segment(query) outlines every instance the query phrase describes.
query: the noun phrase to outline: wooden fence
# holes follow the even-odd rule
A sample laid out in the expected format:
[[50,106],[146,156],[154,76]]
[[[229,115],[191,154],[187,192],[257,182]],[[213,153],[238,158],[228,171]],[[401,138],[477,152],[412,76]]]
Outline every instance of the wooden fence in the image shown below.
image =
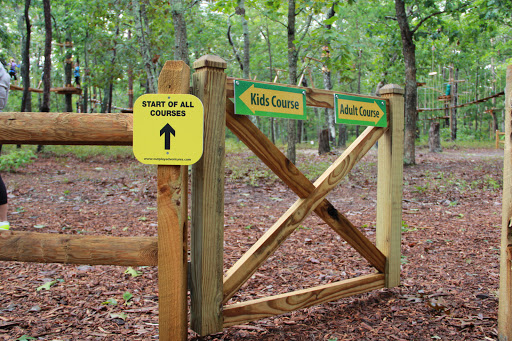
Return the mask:
[[512,65],[508,65],[506,76],[505,121],[505,132],[503,182],[502,219],[500,269],[499,306],[498,315],[498,335],[500,341],[508,341],[512,340]]
[[[387,104],[388,128],[368,127],[323,174],[315,183],[311,183],[259,129],[245,116],[235,114],[233,102],[233,80],[225,75],[226,62],[216,56],[203,56],[194,63],[195,72],[192,78],[192,93],[204,103],[204,149],[202,158],[192,168],[190,285],[191,305],[191,328],[202,335],[220,332],[223,328],[381,288],[397,286],[400,281],[400,248],[404,109],[403,90],[395,85],[384,86],[380,93]],[[158,166],[158,238],[60,235],[10,231],[0,232],[0,261],[51,262],[81,264],[137,265],[159,265],[159,331],[161,340],[186,340],[187,336],[187,194],[187,166]],[[229,300],[263,263],[311,212],[315,213],[367,260],[376,269],[376,273],[298,291],[234,304],[227,304]],[[299,198],[231,268],[224,272],[223,263],[225,125],[250,148]],[[0,113],[0,144],[68,144],[91,145],[132,145],[132,114],[15,113]],[[325,198],[378,140],[377,225],[375,245]],[[181,62],[166,62],[159,78],[159,93],[188,93],[190,84],[188,66]],[[305,92],[307,106],[333,108],[335,92],[302,87]]]

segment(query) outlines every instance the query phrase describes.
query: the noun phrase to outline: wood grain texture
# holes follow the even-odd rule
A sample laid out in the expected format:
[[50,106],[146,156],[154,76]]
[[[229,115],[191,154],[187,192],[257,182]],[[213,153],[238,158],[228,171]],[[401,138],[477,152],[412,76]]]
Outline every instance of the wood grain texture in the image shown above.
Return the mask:
[[[290,162],[282,152],[253,124],[247,116],[234,114],[234,104],[229,100],[226,105],[226,126],[243,142],[291,189],[301,198],[306,198],[315,188],[313,184],[306,178],[294,164]],[[385,269],[385,257],[350,221],[337,210],[334,207],[328,200],[324,199],[314,211],[320,217],[336,232],[342,237],[376,268],[382,273]]]
[[[158,165],[157,170],[157,196],[158,218],[158,276],[159,298],[159,340],[174,341],[187,340],[188,333],[187,316],[187,267],[188,259],[187,232],[188,210],[187,206],[188,186],[188,166],[176,166]],[[167,61],[160,73],[158,84],[158,93],[175,94],[188,93],[190,82],[190,68],[182,61]]]
[[[334,94],[342,94],[349,95],[355,97],[377,99],[382,100],[382,97],[369,96],[343,92],[337,92],[333,91],[314,88],[307,88],[286,84],[282,84],[260,81],[246,80],[255,83],[262,84],[277,85],[292,88],[298,88],[303,89],[306,93],[306,105],[308,106],[315,107],[334,108]],[[233,78],[229,77],[227,85],[227,94],[228,98],[234,98],[234,81],[240,78]]]
[[316,287],[283,294],[245,302],[229,305],[224,308],[224,327],[241,324],[260,319],[281,314],[346,297],[382,288],[384,287],[385,277],[383,274],[372,274]]
[[512,263],[510,251],[512,247],[512,64],[507,67],[506,80],[506,88],[505,93],[506,97],[505,104],[505,133],[504,156],[502,212],[501,246],[500,261],[500,277],[499,298],[498,321],[498,337],[500,341],[512,341]]
[[115,113],[104,114],[76,113],[17,112],[0,112],[0,144],[11,144],[84,145],[132,145],[133,137],[133,118],[131,114]]
[[193,94],[202,101],[204,108],[204,146],[203,155],[199,161],[192,166],[192,193],[191,226],[191,329],[202,335],[210,334],[222,331],[222,290],[224,226],[224,182],[225,138],[226,76],[224,70],[226,63],[218,57],[206,56],[193,63],[196,71],[193,75]]
[[153,237],[122,237],[100,236],[67,235],[52,233],[39,233],[15,231],[0,231],[0,261],[9,261],[51,263],[77,264],[100,265],[141,266],[157,266],[157,239]]
[[307,198],[298,199],[276,223],[270,228],[265,233],[226,273],[224,279],[224,299],[231,297],[250,277],[257,269],[284,241],[300,224],[307,216],[314,209],[322,202],[329,191],[333,189],[376,142],[386,128],[372,127],[368,127],[322,175],[314,184],[315,188]]
[[377,203],[376,243],[378,247],[386,257],[386,287],[398,286],[400,282],[401,248],[402,199],[403,167],[404,111],[404,104],[403,89],[396,85],[385,85],[380,92],[383,98],[388,98],[390,104],[389,111],[389,129],[379,141],[378,158]]

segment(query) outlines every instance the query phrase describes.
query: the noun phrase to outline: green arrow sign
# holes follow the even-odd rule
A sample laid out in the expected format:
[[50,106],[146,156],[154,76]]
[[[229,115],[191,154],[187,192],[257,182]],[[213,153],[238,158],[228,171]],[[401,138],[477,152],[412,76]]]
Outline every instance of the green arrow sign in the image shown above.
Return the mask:
[[301,89],[275,85],[238,80],[234,80],[235,84],[234,88],[235,92],[235,113],[243,115],[251,115],[298,119],[306,119],[306,102],[305,91]]
[[377,99],[339,94],[335,94],[334,99],[335,105],[336,123],[383,127],[387,127],[386,101]]

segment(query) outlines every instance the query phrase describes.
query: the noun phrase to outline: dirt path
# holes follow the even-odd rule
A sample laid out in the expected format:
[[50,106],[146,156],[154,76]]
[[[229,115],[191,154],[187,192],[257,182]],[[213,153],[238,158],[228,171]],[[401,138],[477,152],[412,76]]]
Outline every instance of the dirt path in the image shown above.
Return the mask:
[[[503,150],[447,150],[440,154],[432,154],[418,149],[418,166],[404,168],[402,259],[402,284],[399,288],[385,289],[226,329],[223,333],[203,338],[213,340],[496,340],[496,329]],[[2,262],[0,268],[0,340],[13,340],[25,335],[41,340],[158,340],[158,303],[157,272],[156,267],[139,267],[140,276],[132,277],[125,267],[105,266],[83,266]],[[2,174],[10,190],[10,221],[14,230],[78,234],[96,234],[122,236],[156,236],[156,184],[154,168],[141,165],[131,159],[92,159],[83,161],[69,157],[40,158],[16,174]],[[239,301],[282,293],[370,273],[374,270],[316,217],[309,217],[301,226],[263,266],[232,300]],[[229,155],[227,161],[225,203],[225,268],[229,267],[297,198],[286,187],[276,180],[247,153]],[[376,154],[373,149],[328,199],[371,239],[375,238]],[[299,168],[313,174],[315,165],[329,164],[337,155],[319,157],[310,153],[299,153]],[[53,280],[49,290],[37,288]],[[243,174],[248,163],[251,169]],[[190,339],[199,339],[191,333]]]

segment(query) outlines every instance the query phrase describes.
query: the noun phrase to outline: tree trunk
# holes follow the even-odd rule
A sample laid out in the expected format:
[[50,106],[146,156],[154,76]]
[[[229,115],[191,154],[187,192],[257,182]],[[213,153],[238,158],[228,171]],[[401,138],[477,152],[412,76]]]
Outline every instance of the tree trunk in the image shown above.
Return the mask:
[[338,130],[339,130],[338,135],[339,133],[338,142],[338,147],[346,147],[347,139],[347,126],[344,124],[340,124]]
[[409,165],[415,164],[415,146],[416,134],[417,112],[417,86],[416,71],[415,44],[413,40],[413,33],[409,26],[405,9],[405,5],[403,0],[395,0],[395,7],[397,19],[400,28],[405,66],[405,121],[404,144],[404,164]]
[[329,138],[330,133],[329,133],[328,129],[325,129],[321,130],[319,138],[319,144],[318,151],[319,155],[320,155],[331,152],[330,151]]
[[[295,0],[288,0],[288,23],[287,28],[288,50],[289,85],[297,85],[297,61],[298,53],[294,42],[295,40],[295,35],[296,7]],[[293,119],[288,119],[287,132],[288,132],[287,141],[287,157],[292,163],[296,164],[296,121]]]
[[[25,3],[24,13],[22,17],[22,21],[24,21],[26,32],[22,37],[22,61],[21,74],[23,85],[23,91],[21,105],[21,112],[32,112],[31,94],[29,90],[30,84],[30,61],[29,57],[30,53],[31,26],[29,15],[29,11],[31,0],[26,0]],[[20,25],[20,33],[22,31]]]
[[147,93],[157,93],[157,80],[155,63],[153,61],[153,57],[150,48],[150,44],[148,40],[149,34],[149,24],[146,19],[147,19],[146,7],[144,3],[141,3],[141,0],[134,0],[132,2],[135,20],[135,30],[141,51],[143,62],[147,77]]
[[450,79],[452,84],[451,99],[451,105],[452,107],[450,117],[450,122],[451,140],[456,142],[457,136],[457,109],[456,107],[458,103],[458,81],[457,83],[459,71],[458,68],[454,70],[453,65],[450,69]]
[[84,43],[84,63],[83,80],[82,89],[83,87],[82,106],[82,111],[85,113],[89,112],[88,111],[89,93],[89,70],[88,55],[87,51],[88,49],[88,44],[89,34],[87,30],[86,33]]
[[243,77],[246,79],[250,79],[250,41],[248,21],[247,21],[245,16],[246,12],[245,7],[245,0],[238,0],[238,5],[236,9],[236,14],[241,16],[242,25],[243,31],[243,37],[244,45],[243,52],[244,50],[243,57]]
[[40,109],[41,112],[50,112],[50,99],[51,77],[51,63],[52,41],[52,32],[51,13],[51,9],[50,0],[43,0],[45,31],[44,63],[43,68],[43,97]]
[[188,40],[186,27],[185,14],[185,6],[182,0],[172,0],[171,2],[173,24],[174,26],[174,35],[175,43],[174,56],[175,60],[180,60],[184,61],[187,65],[189,64],[188,47]]
[[[66,48],[66,54],[64,66],[65,76],[65,87],[72,87],[72,77],[73,61],[73,57],[71,47],[71,33],[68,31],[66,34],[65,44]],[[65,100],[66,112],[73,112],[72,101],[72,94],[66,93],[65,96]]]
[[442,152],[441,144],[440,139],[440,123],[434,120],[431,120],[429,134],[429,148],[430,152]]

